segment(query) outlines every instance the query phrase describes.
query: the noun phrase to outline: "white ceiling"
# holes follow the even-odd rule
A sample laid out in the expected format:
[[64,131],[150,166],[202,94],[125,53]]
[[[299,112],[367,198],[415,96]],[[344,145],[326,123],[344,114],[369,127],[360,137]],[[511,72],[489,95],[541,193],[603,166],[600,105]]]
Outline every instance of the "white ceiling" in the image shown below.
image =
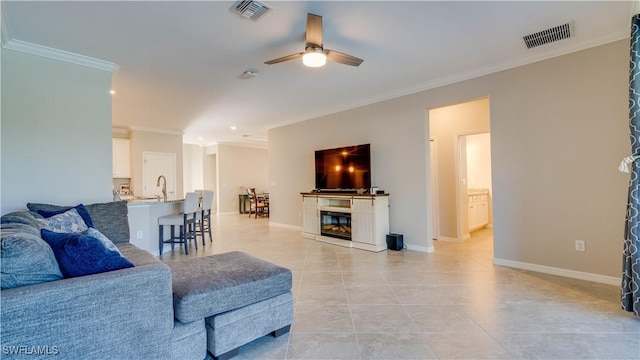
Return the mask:
[[[120,67],[113,75],[113,127],[153,129],[183,133],[185,142],[194,144],[239,143],[266,147],[267,129],[501,70],[628,37],[633,4],[629,1],[532,1],[489,2],[433,1],[360,1],[292,2],[264,1],[274,9],[256,22],[239,17],[228,10],[234,2],[220,1],[97,2],[93,1],[56,2],[24,2],[2,1],[4,24],[10,38],[117,63]],[[262,62],[304,50],[306,13],[324,16],[324,47],[350,54],[366,60],[359,68],[329,62],[324,68],[305,68],[299,59],[270,66]],[[522,36],[568,22],[573,26],[573,37],[527,51]],[[258,77],[243,80],[240,75],[249,68],[258,69]]]

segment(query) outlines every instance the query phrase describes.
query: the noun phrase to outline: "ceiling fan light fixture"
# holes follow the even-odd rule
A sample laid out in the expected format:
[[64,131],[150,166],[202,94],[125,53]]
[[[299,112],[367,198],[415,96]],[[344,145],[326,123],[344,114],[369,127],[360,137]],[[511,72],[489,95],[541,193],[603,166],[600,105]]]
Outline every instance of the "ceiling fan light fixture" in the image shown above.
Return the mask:
[[304,53],[303,58],[303,65],[310,67],[323,67],[326,63],[326,54],[320,49],[315,49],[311,50],[308,50]]

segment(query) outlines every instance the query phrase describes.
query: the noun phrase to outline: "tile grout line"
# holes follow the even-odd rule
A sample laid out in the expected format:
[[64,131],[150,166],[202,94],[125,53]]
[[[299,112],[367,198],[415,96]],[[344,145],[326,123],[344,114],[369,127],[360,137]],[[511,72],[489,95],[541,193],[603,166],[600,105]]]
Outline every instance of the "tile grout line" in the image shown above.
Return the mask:
[[360,359],[362,359],[362,348],[360,344],[360,340],[358,336],[358,333],[356,329],[352,311],[351,304],[349,297],[347,293],[346,285],[344,279],[344,275],[341,261],[336,252],[336,255],[338,262],[339,269],[341,277],[343,288],[347,302],[347,307],[349,310],[349,314],[354,335],[356,340],[356,344],[358,349],[358,354],[360,355]]

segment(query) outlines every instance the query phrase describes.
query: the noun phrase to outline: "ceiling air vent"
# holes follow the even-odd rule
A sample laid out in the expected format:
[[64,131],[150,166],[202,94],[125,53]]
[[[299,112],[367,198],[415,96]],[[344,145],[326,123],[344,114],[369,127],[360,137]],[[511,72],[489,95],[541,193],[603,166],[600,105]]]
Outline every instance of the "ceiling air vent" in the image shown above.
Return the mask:
[[230,11],[251,20],[256,21],[272,9],[272,8],[262,2],[256,1],[250,0],[252,1],[239,1],[235,3],[231,6]]
[[569,38],[571,35],[571,29],[570,22],[562,25],[558,26],[532,34],[524,36],[523,39],[528,49],[543,45],[560,40]]

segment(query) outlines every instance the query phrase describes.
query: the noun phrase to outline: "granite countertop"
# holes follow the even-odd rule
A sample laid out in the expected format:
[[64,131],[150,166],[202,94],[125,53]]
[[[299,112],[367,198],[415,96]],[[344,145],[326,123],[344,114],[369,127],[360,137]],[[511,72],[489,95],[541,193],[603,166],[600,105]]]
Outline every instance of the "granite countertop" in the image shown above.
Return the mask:
[[138,198],[136,199],[128,200],[128,205],[130,206],[145,205],[166,204],[170,204],[175,203],[182,202],[185,200],[183,199],[168,200],[164,203],[161,199],[157,199],[153,198],[147,199]]

